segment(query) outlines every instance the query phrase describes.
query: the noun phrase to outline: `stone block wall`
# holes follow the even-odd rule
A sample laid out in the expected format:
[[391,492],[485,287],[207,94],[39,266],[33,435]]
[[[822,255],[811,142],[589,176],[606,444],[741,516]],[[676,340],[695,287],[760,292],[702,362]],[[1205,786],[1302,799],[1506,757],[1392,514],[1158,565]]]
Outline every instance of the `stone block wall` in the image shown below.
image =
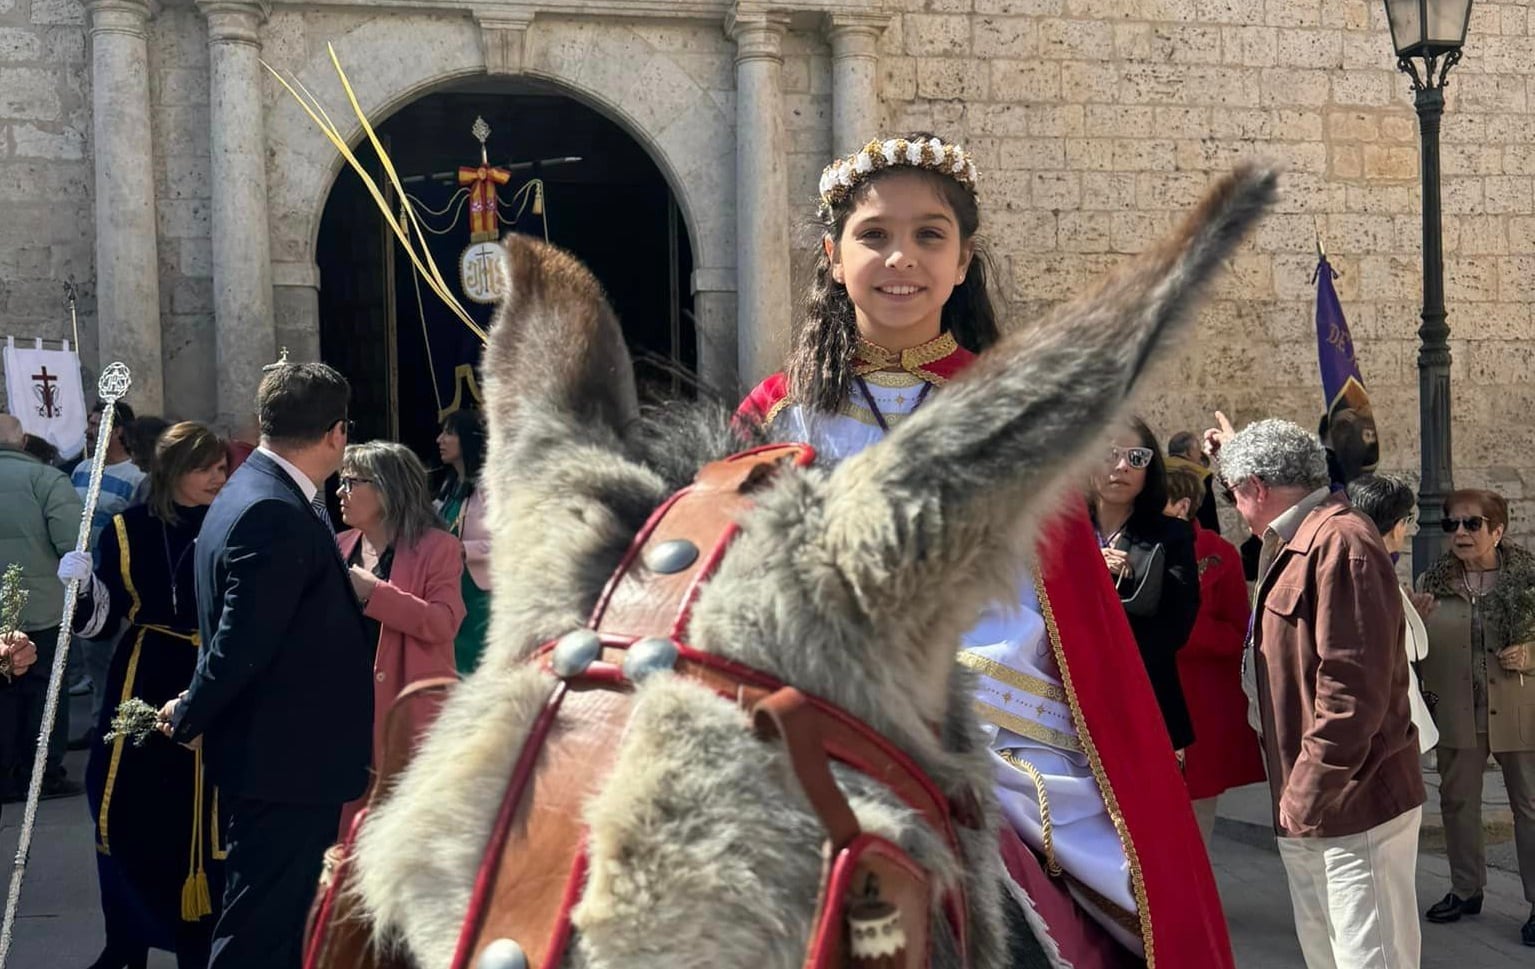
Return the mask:
[[156,157],[152,160],[155,179],[163,371],[167,410],[172,417],[208,420],[216,413],[214,347],[211,236],[209,65],[206,18],[187,0],[168,0],[149,25],[150,103]]
[[[903,0],[904,11],[882,37],[882,89],[892,130],[931,129],[967,144],[979,156],[987,231],[1015,319],[1040,314],[1172,226],[1212,176],[1245,156],[1276,158],[1287,168],[1283,201],[1216,287],[1187,347],[1159,366],[1138,407],[1163,438],[1180,428],[1201,429],[1218,406],[1240,423],[1272,414],[1313,426],[1322,409],[1313,326],[1314,235],[1321,232],[1340,275],[1337,284],[1380,424],[1385,468],[1418,473],[1416,338],[1421,289],[1418,130],[1408,80],[1397,72],[1381,3],[1362,0]],[[1464,60],[1452,73],[1443,128],[1446,289],[1453,354],[1454,468],[1457,485],[1495,487],[1514,501],[1514,533],[1535,534],[1535,319],[1535,10],[1522,0],[1478,0]]]
[[[1172,226],[1215,174],[1243,157],[1263,155],[1287,166],[1284,200],[1218,284],[1189,344],[1160,365],[1138,406],[1161,434],[1204,426],[1216,406],[1240,422],[1276,413],[1311,425],[1323,406],[1316,369],[1312,313],[1315,232],[1327,240],[1366,379],[1377,404],[1387,467],[1417,473],[1416,331],[1420,292],[1418,134],[1407,80],[1396,71],[1380,3],[1367,0],[867,0],[867,10],[894,14],[880,40],[880,90],[886,131],[932,130],[970,146],[981,167],[987,237],[1015,320],[1042,313]],[[1516,533],[1535,530],[1535,391],[1529,382],[1535,338],[1535,12],[1525,0],[1478,0],[1465,61],[1452,73],[1443,131],[1446,285],[1453,350],[1456,482],[1497,487],[1515,501]],[[79,282],[85,359],[95,363],[88,48],[81,0],[0,0],[0,332],[59,337],[68,331],[61,281]],[[528,45],[529,64],[623,108],[680,171],[687,159],[707,159],[686,178],[716,204],[701,206],[711,278],[733,272],[734,46],[715,23],[615,21],[541,16]],[[149,43],[163,346],[168,409],[189,417],[214,410],[206,22],[189,0],[165,0],[149,26]],[[469,15],[282,7],[263,28],[264,57],[290,71],[316,62],[326,40],[336,40],[364,90],[402,88],[402,97],[478,71],[480,37]],[[797,294],[805,284],[816,178],[831,149],[831,60],[826,36],[803,16],[784,40],[784,113]],[[284,95],[266,82],[273,258],[284,285],[304,254],[331,166],[328,147],[295,149]],[[631,85],[602,64],[627,52],[642,59],[645,85]],[[406,38],[431,50],[424,58],[372,57]],[[565,64],[566,48],[605,55]],[[311,79],[334,101],[323,70]],[[788,310],[775,342],[788,341]]]
[[88,154],[90,94],[83,9],[80,0],[0,0],[0,336],[71,338],[71,329],[63,282],[72,279],[78,287],[80,332],[87,360],[94,357],[95,309],[93,274],[94,207],[92,170]]

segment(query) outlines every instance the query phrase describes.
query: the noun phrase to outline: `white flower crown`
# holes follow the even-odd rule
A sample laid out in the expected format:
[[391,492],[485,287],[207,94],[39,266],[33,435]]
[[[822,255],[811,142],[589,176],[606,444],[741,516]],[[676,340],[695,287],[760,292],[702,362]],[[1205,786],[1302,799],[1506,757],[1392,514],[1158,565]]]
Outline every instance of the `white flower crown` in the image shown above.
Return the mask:
[[856,153],[833,162],[824,169],[818,186],[823,206],[828,209],[844,200],[854,187],[874,172],[893,166],[916,167],[948,175],[967,189],[973,196],[976,192],[976,168],[969,154],[959,146],[945,143],[936,137],[926,140],[908,141],[902,138],[871,142]]

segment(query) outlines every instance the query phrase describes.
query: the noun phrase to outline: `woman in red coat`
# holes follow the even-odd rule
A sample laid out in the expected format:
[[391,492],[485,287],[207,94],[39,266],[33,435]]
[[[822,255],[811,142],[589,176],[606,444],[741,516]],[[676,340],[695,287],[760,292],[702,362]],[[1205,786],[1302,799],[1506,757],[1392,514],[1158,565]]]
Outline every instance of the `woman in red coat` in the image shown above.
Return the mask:
[[1192,510],[1203,495],[1203,484],[1192,470],[1167,469],[1169,515],[1188,520],[1195,533],[1195,550],[1200,582],[1200,606],[1194,627],[1183,649],[1177,653],[1177,668],[1194,730],[1195,742],[1185,750],[1184,777],[1207,848],[1213,832],[1218,796],[1227,789],[1265,780],[1258,739],[1248,721],[1248,701],[1241,685],[1242,654],[1250,616],[1247,588],[1239,551],[1216,532],[1202,528],[1192,518]]
[[[438,516],[432,504],[426,471],[417,457],[405,446],[388,442],[371,442],[346,448],[339,490],[343,521],[351,527],[336,538],[375,642],[373,760],[375,768],[382,762],[384,735],[391,704],[404,688],[419,680],[455,677],[454,640],[466,612],[460,589],[464,549]],[[343,811],[341,833],[344,839],[357,810],[366,803],[372,789]],[[429,723],[411,723],[409,735],[419,738]]]

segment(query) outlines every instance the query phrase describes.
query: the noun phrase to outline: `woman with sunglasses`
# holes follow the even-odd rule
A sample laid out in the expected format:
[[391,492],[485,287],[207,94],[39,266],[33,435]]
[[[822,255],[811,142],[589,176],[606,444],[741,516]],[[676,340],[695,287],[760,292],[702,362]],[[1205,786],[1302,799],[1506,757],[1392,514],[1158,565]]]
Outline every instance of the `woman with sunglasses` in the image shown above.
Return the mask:
[[1103,559],[1117,588],[1175,751],[1181,751],[1194,741],[1194,732],[1177,672],[1176,653],[1188,639],[1198,613],[1200,596],[1192,533],[1185,522],[1166,516],[1167,488],[1165,467],[1155,438],[1148,426],[1137,417],[1115,436],[1105,450],[1102,467],[1093,475],[1089,503]]
[[1454,492],[1444,501],[1442,528],[1449,537],[1450,550],[1420,576],[1414,603],[1425,620],[1430,648],[1421,668],[1424,692],[1438,697],[1433,710],[1440,733],[1438,752],[1440,797],[1451,876],[1450,892],[1425,913],[1430,922],[1452,922],[1482,910],[1485,870],[1481,810],[1484,766],[1490,753],[1500,765],[1514,817],[1514,834],[1525,898],[1533,907],[1521,930],[1521,941],[1535,947],[1535,646],[1530,611],[1535,592],[1535,555],[1505,540],[1508,504],[1497,492],[1469,489]]
[[[381,764],[385,731],[392,702],[407,686],[420,680],[455,677],[454,640],[466,612],[461,592],[463,549],[433,508],[426,469],[412,451],[397,443],[377,441],[346,447],[338,490],[343,520],[350,527],[336,537],[375,647],[374,682],[373,765]],[[371,795],[371,790],[343,810],[341,832],[344,839],[356,812]],[[410,736],[419,737],[427,723],[411,723]]]

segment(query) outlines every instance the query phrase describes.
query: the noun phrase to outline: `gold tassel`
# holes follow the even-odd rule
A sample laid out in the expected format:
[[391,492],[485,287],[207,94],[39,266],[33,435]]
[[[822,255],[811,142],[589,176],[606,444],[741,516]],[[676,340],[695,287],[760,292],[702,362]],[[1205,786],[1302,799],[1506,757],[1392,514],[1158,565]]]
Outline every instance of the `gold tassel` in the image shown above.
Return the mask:
[[212,914],[211,894],[205,871],[200,871],[188,876],[183,885],[181,903],[181,917],[183,921],[196,922]]
[[211,894],[204,865],[202,842],[203,787],[204,783],[201,752],[198,748],[194,753],[194,784],[192,836],[188,875],[183,884],[181,899],[181,917],[183,921],[194,922],[212,914]]
[[532,208],[533,215],[544,215],[544,194],[542,181],[541,180],[536,183],[535,192]]

